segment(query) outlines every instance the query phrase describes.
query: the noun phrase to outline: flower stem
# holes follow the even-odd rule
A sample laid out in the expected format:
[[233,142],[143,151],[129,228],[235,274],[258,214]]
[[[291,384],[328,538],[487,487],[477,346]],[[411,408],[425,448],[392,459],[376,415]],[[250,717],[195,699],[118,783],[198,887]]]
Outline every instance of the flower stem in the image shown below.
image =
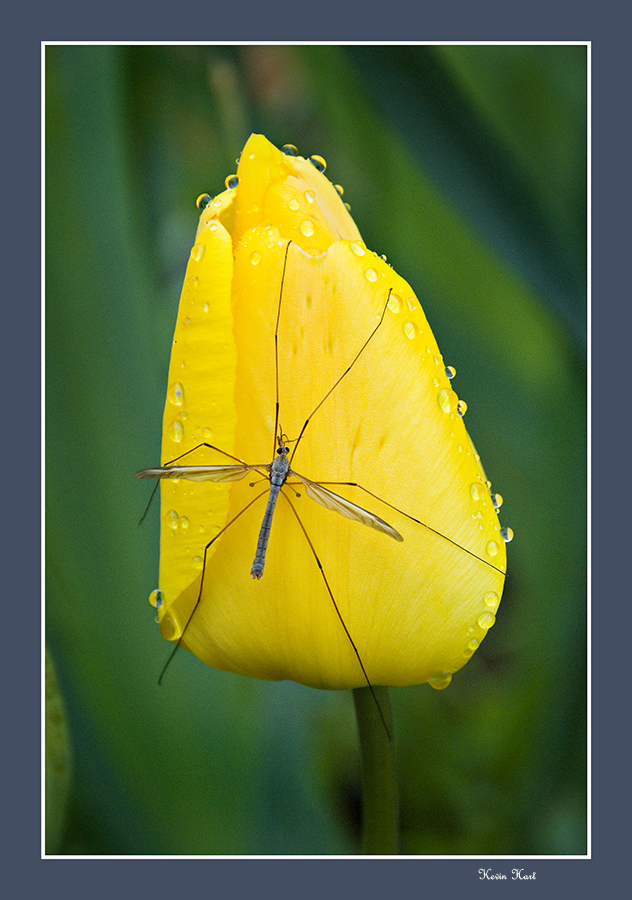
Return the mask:
[[[398,853],[398,794],[396,774],[394,742],[392,738],[392,720],[388,689],[384,687],[373,687],[373,694],[367,686],[353,689],[360,744],[363,794],[363,832],[362,853],[370,855],[392,855]],[[382,715],[388,727],[391,737],[387,735]]]

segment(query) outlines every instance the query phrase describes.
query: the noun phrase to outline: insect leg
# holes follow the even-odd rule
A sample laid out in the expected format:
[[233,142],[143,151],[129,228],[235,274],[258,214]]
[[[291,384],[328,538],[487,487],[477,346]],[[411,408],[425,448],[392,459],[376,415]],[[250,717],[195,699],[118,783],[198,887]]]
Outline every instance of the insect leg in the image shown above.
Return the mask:
[[440,537],[459,549],[503,575],[506,576],[505,572],[456,542],[442,533],[383,499],[356,482],[337,482],[319,481],[314,483],[321,485],[333,485],[354,487],[359,489],[380,502],[424,528]]
[[267,491],[263,491],[254,498],[233,517],[204,548],[203,562],[199,593],[193,609],[172,652],[162,670],[158,680],[159,686],[162,682],[163,677],[182,641],[185,633],[201,600],[206,569],[206,561],[207,553],[210,548],[235,521],[251,506],[259,499],[266,494]]
[[392,735],[388,726],[384,715],[357,648],[341,614],[328,581],[321,563],[311,540],[293,504],[283,490],[280,491],[290,506],[308,543],[316,562],[318,566],[336,613],[340,621],[360,665],[364,677],[373,697],[389,741],[392,741]]

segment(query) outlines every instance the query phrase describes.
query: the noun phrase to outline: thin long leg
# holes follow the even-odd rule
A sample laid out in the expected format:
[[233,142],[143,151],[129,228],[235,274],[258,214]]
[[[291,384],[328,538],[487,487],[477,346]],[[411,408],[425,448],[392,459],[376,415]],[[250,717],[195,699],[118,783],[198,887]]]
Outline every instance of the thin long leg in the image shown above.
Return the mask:
[[268,492],[264,490],[254,498],[222,528],[214,538],[205,546],[204,551],[202,573],[199,593],[193,609],[174,648],[162,670],[158,680],[159,686],[162,682],[162,679],[181,643],[185,633],[201,600],[206,569],[206,559],[208,550],[237,519],[242,516],[244,512],[258,500]]
[[285,277],[289,248],[293,242],[289,240],[286,247],[281,282],[274,337],[275,349],[275,424],[273,438],[273,447],[271,459],[274,458],[277,446],[278,427],[279,419],[279,368],[278,345],[278,336],[281,312],[281,307]]
[[206,442],[204,442],[199,444],[175,458],[164,464],[164,467],[169,466],[191,453],[204,447],[214,450],[231,459],[246,466],[248,464],[239,458],[217,447]]
[[315,484],[326,486],[327,485],[348,486],[357,488],[400,514],[452,544],[454,546],[498,572],[504,576],[507,574],[486,560],[481,558],[471,551],[456,542],[442,533],[400,509],[357,483],[351,482],[325,481],[314,481]]
[[356,656],[367,684],[373,697],[389,741],[393,739],[387,724],[386,720],[357,648],[345,623],[335,599],[321,563],[311,540],[292,502],[282,489],[281,491],[283,496],[290,506],[308,543],[319,569],[336,613],[339,619]]
[[390,288],[379,321],[350,364],[325,395],[305,421],[297,439],[290,458],[290,465],[309,422],[314,415],[353,367],[360,356],[376,333],[383,321],[390,296],[392,292],[392,288]]

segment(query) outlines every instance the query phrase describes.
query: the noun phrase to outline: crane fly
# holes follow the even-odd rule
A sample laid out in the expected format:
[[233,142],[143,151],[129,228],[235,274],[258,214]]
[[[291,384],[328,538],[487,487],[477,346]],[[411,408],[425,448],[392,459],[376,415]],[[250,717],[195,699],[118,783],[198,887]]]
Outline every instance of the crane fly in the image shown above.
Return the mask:
[[[254,504],[267,493],[268,499],[260,529],[250,573],[253,579],[259,580],[263,577],[274,512],[280,495],[286,501],[298,523],[313,556],[334,609],[356,657],[364,679],[372,694],[389,739],[390,733],[360,653],[346,624],[313,543],[288,493],[289,488],[298,496],[297,487],[301,488],[309,498],[324,507],[401,542],[405,539],[396,529],[378,515],[334,492],[330,486],[344,486],[356,488],[390,508],[410,521],[437,535],[496,571],[502,571],[492,564],[423,522],[386,501],[354,481],[313,481],[292,467],[293,459],[311,420],[352,369],[383,323],[393,288],[389,289],[376,324],[345,370],[336,380],[305,420],[297,438],[290,441],[279,426],[279,328],[288,256],[292,240],[285,248],[274,335],[275,349],[275,413],[273,437],[272,463],[249,463],[207,442],[201,443],[160,467],[146,469],[136,474],[138,478],[163,479],[183,479],[188,481],[225,483],[240,481],[253,472],[269,482],[269,486],[244,505],[205,546],[200,587],[194,607],[162,672],[161,678],[178,648],[201,600],[206,572],[207,554],[212,545]],[[186,465],[181,461],[188,455],[204,447],[219,453],[231,461],[218,465]],[[291,442],[294,446],[290,453]]]

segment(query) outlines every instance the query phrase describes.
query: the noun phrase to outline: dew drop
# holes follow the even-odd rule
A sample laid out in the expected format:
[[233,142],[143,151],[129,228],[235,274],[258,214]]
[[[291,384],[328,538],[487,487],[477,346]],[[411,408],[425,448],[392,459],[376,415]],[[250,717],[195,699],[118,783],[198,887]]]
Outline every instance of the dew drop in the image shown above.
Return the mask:
[[167,526],[173,530],[177,529],[178,525],[179,519],[178,513],[174,510],[169,510],[166,514],[165,518]]
[[476,650],[477,649],[479,645],[479,641],[477,639],[473,638],[468,643],[468,648],[472,651]]
[[459,416],[462,417],[464,416],[467,410],[467,404],[464,400],[460,399],[457,405],[457,411]]
[[358,256],[364,256],[366,251],[364,247],[358,242],[352,242],[350,245],[352,251]]
[[183,516],[179,519],[179,523],[180,527],[185,531],[188,530],[190,523],[189,519],[185,516]]
[[438,353],[434,355],[434,360],[436,365],[441,365],[443,361],[443,356],[439,353]]
[[203,567],[203,558],[200,556],[195,556],[192,561],[193,567],[197,569],[202,569]]
[[416,298],[412,296],[408,298],[407,303],[408,307],[412,310],[416,308],[418,304]]
[[338,184],[335,184],[334,187],[337,192],[341,198],[344,194],[344,190],[342,186]]
[[434,387],[438,387],[440,383],[438,378],[434,377],[436,378],[433,378],[433,385]]
[[410,339],[414,339],[416,332],[415,324],[409,321],[404,324],[403,329],[405,335]]
[[[388,300],[388,308],[395,313],[399,313],[401,306],[401,298],[397,294],[391,293],[391,294]],[[369,280],[375,280],[374,278]]]
[[180,382],[176,382],[169,387],[168,392],[168,401],[174,405],[181,406],[184,402],[184,390],[183,386]]
[[495,622],[495,617],[491,612],[486,612],[479,615],[477,621],[479,626],[484,629],[487,630],[493,626]]
[[209,311],[210,307],[208,303],[205,303],[203,306],[203,310],[205,313]]
[[513,540],[514,534],[513,530],[509,527],[503,527],[500,532],[501,535],[506,544]]
[[438,402],[440,407],[444,412],[449,413],[454,409],[456,396],[452,390],[440,390],[437,395]]
[[177,419],[170,423],[167,430],[170,439],[175,442],[180,442],[184,435],[184,427],[182,421]]
[[217,230],[217,222],[214,221],[209,224],[209,231],[214,232]]
[[486,548],[489,556],[495,556],[498,552],[499,548],[497,542],[493,541],[489,541]]
[[309,237],[313,235],[315,230],[313,222],[309,218],[301,224],[300,229],[301,233],[306,237]]
[[372,268],[368,268],[364,273],[366,278],[371,282],[376,282],[378,278],[376,271]]
[[257,265],[260,261],[261,259],[261,255],[258,251],[254,251],[251,255],[250,257],[250,261],[253,265]]
[[308,203],[313,203],[315,199],[316,195],[314,191],[309,189],[304,192],[304,195]]
[[155,608],[159,608],[163,604],[162,596],[162,592],[158,589],[151,592],[149,596],[149,603]]
[[351,207],[349,203],[345,202],[344,205],[348,212],[352,211],[351,210]]
[[196,261],[201,260],[204,254],[205,250],[205,244],[198,244],[193,247],[191,251],[191,257]]
[[223,206],[223,201],[220,197],[218,197],[213,200],[213,206],[219,209]]
[[429,685],[436,690],[442,690],[448,687],[452,679],[452,675],[448,672],[441,672],[434,675],[430,678],[428,680]]
[[484,597],[484,601],[485,605],[489,607],[494,613],[499,605],[500,599],[498,593],[491,591],[486,593]]
[[455,368],[451,366],[447,366],[445,369],[445,373],[447,378],[451,380],[455,377],[456,373],[456,369]]
[[309,157],[309,161],[319,172],[323,173],[327,168],[327,164],[324,158],[318,155],[313,155]]
[[300,204],[298,200],[295,198],[291,198],[288,204],[288,205],[291,210],[295,211],[299,209],[300,208]]
[[259,206],[257,203],[253,203],[250,207],[249,209],[249,213],[253,214],[258,212],[259,210]]
[[492,502],[495,508],[498,509],[502,506],[503,502],[503,496],[498,493],[493,493],[491,496]]
[[225,180],[225,187],[228,189],[235,189],[239,182],[237,175],[229,175]]
[[284,154],[291,157],[295,157],[298,156],[298,150],[296,146],[291,144],[286,144],[282,146],[281,151]]
[[212,198],[208,193],[200,194],[196,200],[196,204],[197,208],[201,211],[211,202]]

